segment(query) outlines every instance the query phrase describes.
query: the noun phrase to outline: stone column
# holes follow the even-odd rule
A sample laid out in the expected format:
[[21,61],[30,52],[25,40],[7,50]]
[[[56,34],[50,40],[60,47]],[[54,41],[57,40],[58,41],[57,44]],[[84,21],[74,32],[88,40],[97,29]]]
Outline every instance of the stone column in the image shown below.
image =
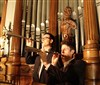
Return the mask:
[[85,85],[100,85],[100,66],[99,51],[99,45],[98,40],[99,42],[98,33],[97,18],[96,11],[96,7],[95,0],[90,0],[92,1],[88,0],[84,0],[84,20],[85,36],[85,44],[83,53],[84,57],[84,59],[87,63],[86,70],[86,76]]

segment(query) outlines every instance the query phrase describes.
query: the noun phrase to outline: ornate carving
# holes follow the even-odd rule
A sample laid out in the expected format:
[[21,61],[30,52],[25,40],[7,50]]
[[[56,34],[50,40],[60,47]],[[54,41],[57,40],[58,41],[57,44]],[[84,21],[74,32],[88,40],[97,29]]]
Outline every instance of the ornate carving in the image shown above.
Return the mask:
[[21,74],[28,74],[29,73],[31,69],[27,66],[21,66],[20,70]]
[[4,63],[0,62],[0,73],[1,75],[5,75],[6,73],[6,67]]
[[70,40],[74,35],[74,29],[76,29],[76,25],[75,21],[71,18],[72,10],[70,7],[66,7],[64,10],[64,14],[63,18],[61,22],[61,30],[63,38],[64,39]]
[[3,69],[0,65],[0,71],[3,71]]

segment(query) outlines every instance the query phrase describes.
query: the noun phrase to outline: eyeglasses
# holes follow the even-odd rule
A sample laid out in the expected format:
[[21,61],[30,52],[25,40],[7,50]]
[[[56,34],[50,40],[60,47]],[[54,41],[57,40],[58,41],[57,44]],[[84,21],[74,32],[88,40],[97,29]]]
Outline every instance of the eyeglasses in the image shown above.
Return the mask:
[[42,38],[42,40],[46,39],[50,39],[50,37],[46,37]]

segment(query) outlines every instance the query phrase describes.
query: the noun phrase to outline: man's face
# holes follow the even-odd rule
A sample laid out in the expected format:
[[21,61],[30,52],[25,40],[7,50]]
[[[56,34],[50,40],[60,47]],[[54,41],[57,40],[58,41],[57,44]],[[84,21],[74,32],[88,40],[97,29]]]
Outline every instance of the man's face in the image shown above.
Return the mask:
[[48,34],[46,34],[42,36],[42,44],[43,46],[47,46],[51,45],[52,41],[51,43],[50,35]]
[[72,56],[74,52],[74,50],[73,50],[68,46],[64,44],[61,46],[61,54],[63,55],[62,58],[63,59],[65,60],[63,61],[67,61],[72,58]]

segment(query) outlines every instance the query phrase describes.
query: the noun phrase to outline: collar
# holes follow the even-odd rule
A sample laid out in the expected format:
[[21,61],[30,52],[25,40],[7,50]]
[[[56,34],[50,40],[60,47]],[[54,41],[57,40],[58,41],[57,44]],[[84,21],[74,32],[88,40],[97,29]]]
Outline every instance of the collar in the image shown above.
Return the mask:
[[64,69],[74,58],[75,60],[74,56],[73,58],[69,60],[66,62],[64,62]]

